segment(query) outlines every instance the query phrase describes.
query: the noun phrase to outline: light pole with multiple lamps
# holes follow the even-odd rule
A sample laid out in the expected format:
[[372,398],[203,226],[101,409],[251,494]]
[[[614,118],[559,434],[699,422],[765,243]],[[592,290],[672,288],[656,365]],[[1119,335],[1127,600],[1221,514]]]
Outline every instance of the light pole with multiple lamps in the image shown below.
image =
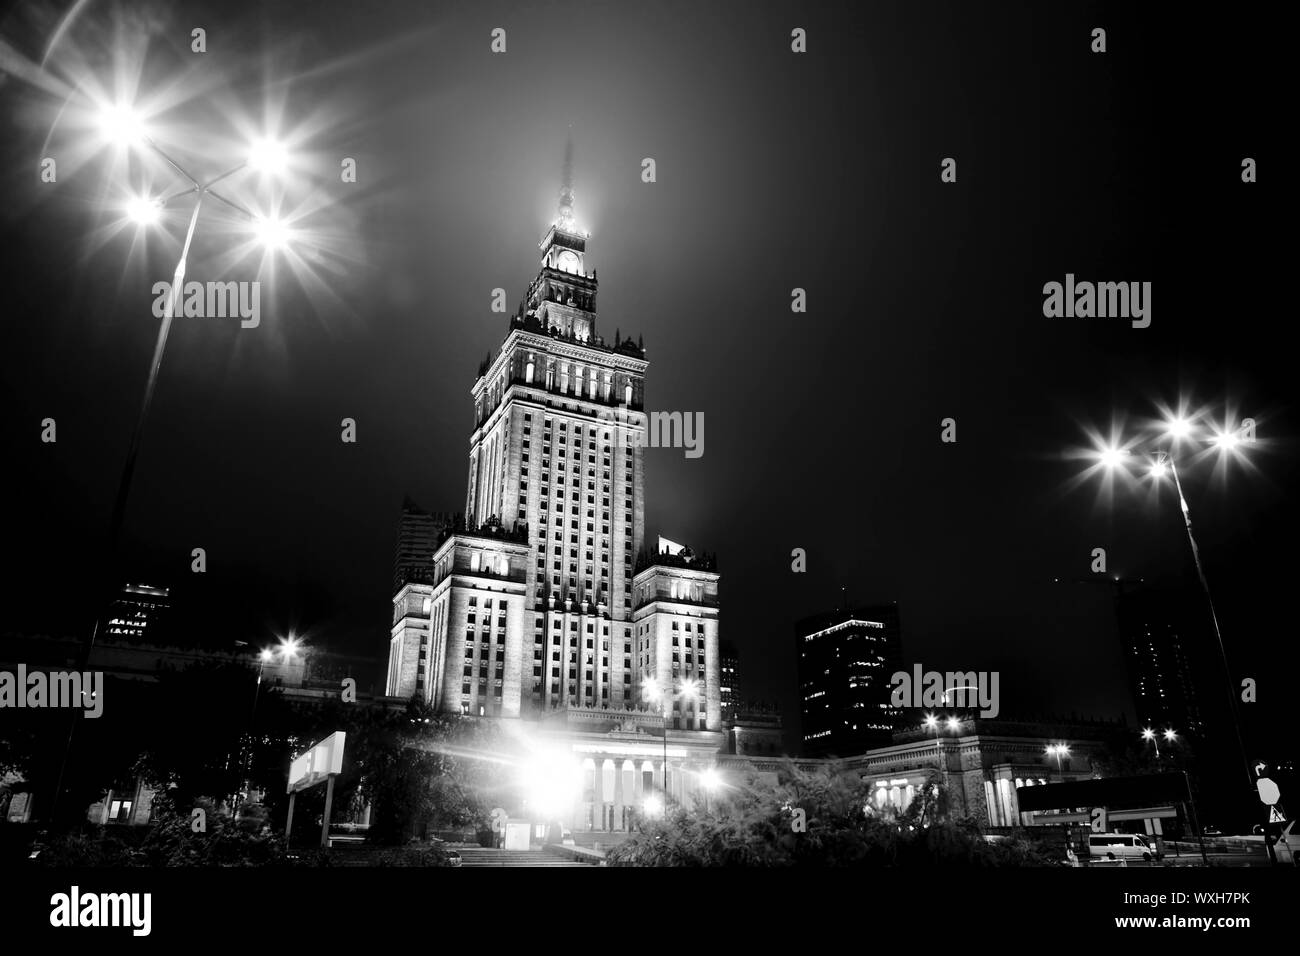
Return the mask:
[[[1154,752],[1157,768],[1159,768],[1161,757],[1159,745],[1159,735],[1151,728],[1146,728],[1142,731],[1141,738],[1154,744]],[[1166,729],[1163,733],[1165,740],[1171,744],[1176,741],[1177,735],[1173,729]]]
[[672,703],[678,700],[695,700],[698,696],[698,684],[692,679],[681,682],[681,690],[675,693],[671,684],[663,685],[656,678],[650,678],[643,684],[642,693],[645,699],[658,702],[663,724],[663,754],[662,775],[663,813],[667,813],[669,797],[667,786],[667,744],[669,713]]
[[[939,803],[939,789],[941,785],[946,791],[948,777],[945,757],[941,743],[940,731],[941,721],[934,714],[927,714],[924,721],[924,727],[934,731],[936,742],[936,752],[938,759],[938,771],[942,782],[936,781],[936,789],[934,811],[932,822],[937,822]],[[946,721],[946,728],[951,732],[956,732],[960,727],[960,721],[955,717],[949,717]],[[944,697],[946,701],[947,692],[945,691]]]
[[[152,401],[169,333],[183,287],[188,257],[205,197],[209,196],[237,211],[253,225],[255,234],[269,250],[283,246],[289,238],[287,227],[277,219],[256,217],[241,205],[212,189],[215,185],[247,167],[271,174],[282,170],[287,163],[286,150],[269,139],[254,143],[246,159],[222,174],[202,183],[146,134],[142,120],[129,106],[118,104],[102,104],[97,115],[99,132],[107,144],[128,148],[141,148],[156,155],[187,184],[177,192],[160,199],[139,196],[126,203],[126,215],[140,227],[156,224],[165,205],[191,193],[196,197],[161,319],[143,394],[114,501],[106,552],[104,594],[112,594],[114,573],[134,472],[139,453],[144,426]],[[52,813],[57,813],[77,721],[74,713],[53,794]],[[89,668],[102,618],[97,610],[88,641],[82,648],[82,670]]]
[[[1167,447],[1150,447],[1138,454],[1147,459],[1149,478],[1155,483],[1172,478],[1193,560],[1207,603],[1227,685],[1229,706],[1236,740],[1249,786],[1254,790],[1254,781],[1241,730],[1235,686],[1207,577],[1194,533],[1189,504],[1183,489],[1175,452],[1183,442],[1205,441],[1218,450],[1221,455],[1239,454],[1242,445],[1249,443],[1230,427],[1212,429],[1207,438],[1195,418],[1179,414],[1165,419],[1162,436],[1167,440]],[[1099,450],[1095,456],[1102,468],[1111,473],[1120,472],[1127,474],[1125,465],[1133,456],[1133,445],[1112,444]]]
[[1045,753],[1055,757],[1058,774],[1058,778],[1063,782],[1062,757],[1068,757],[1070,750],[1067,744],[1051,744],[1046,747]]

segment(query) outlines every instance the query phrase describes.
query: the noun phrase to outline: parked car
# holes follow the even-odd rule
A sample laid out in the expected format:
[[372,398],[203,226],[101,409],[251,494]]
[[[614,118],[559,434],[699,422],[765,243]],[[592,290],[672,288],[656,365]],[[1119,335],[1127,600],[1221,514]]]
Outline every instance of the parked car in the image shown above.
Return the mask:
[[1157,858],[1157,853],[1148,845],[1143,837],[1131,834],[1113,833],[1089,835],[1089,857],[1112,859],[1139,859],[1150,861]]
[[462,866],[462,858],[458,851],[453,850],[447,852],[448,864],[451,866]]

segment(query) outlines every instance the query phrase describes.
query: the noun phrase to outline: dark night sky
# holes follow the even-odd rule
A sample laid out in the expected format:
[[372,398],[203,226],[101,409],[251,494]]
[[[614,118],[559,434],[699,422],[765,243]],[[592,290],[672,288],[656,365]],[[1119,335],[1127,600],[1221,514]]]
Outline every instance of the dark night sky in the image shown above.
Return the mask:
[[[536,270],[537,242],[552,218],[566,130],[573,125],[578,213],[600,281],[600,331],[646,338],[649,409],[703,412],[705,456],[648,450],[647,529],[720,555],[724,636],[741,646],[751,696],[796,703],[793,621],[840,601],[900,601],[906,659],[933,669],[1001,669],[1004,710],[1119,715],[1128,696],[1106,587],[1051,583],[1088,577],[1091,549],[1105,546],[1113,573],[1154,578],[1183,574],[1188,560],[1174,498],[1120,490],[1109,505],[1061,454],[1124,413],[1131,430],[1180,393],[1260,422],[1257,469],[1197,467],[1186,480],[1234,663],[1260,677],[1263,712],[1280,714],[1285,688],[1267,678],[1295,663],[1282,606],[1294,578],[1292,407],[1293,358],[1275,342],[1290,314],[1272,306],[1282,252],[1270,235],[1280,204],[1272,59],[1231,22],[1176,26],[1122,6],[1016,4],[512,4],[330,3],[166,4],[153,21],[145,70],[151,88],[175,80],[194,100],[160,119],[175,132],[185,110],[196,120],[174,147],[213,174],[238,159],[238,134],[222,132],[231,101],[258,116],[268,76],[290,119],[313,117],[289,197],[322,203],[310,221],[331,243],[305,288],[280,268],[256,331],[226,320],[176,322],[134,487],[129,523],[134,574],[178,588],[200,628],[258,643],[292,626],[331,647],[385,657],[395,525],[404,493],[431,509],[463,509],[474,369],[505,337],[506,319],[489,311],[491,289],[505,287],[512,311]],[[9,5],[4,19],[3,259],[8,272],[2,344],[7,627],[74,632],[81,625],[155,331],[150,286],[171,272],[185,211],[167,214],[167,239],[132,253],[130,233],[93,244],[109,159],[101,156],[42,185],[35,171],[60,102],[24,79],[17,56],[39,59],[68,3]],[[1153,324],[1042,317],[1042,285],[1069,272],[1088,279],[1153,281]],[[190,278],[253,279],[256,258],[232,262],[229,218],[214,208],[190,258]],[[107,47],[112,6],[88,3],[50,57]],[[187,569],[192,547],[207,548],[210,572],[199,581]],[[1240,159],[1259,158],[1262,182],[1241,184]],[[341,157],[358,159],[359,183],[337,182]],[[789,53],[791,27],[808,29],[809,54]],[[188,52],[191,27],[207,27],[209,53]],[[1110,53],[1090,54],[1089,31],[1108,28]],[[57,126],[47,153],[73,148],[75,133]],[[942,157],[958,158],[958,184],[939,183]],[[343,416],[358,420],[359,444],[338,441]],[[43,417],[58,420],[58,445],[38,442]],[[792,548],[808,549],[808,574],[790,573]],[[507,29],[508,53],[490,54],[489,31]],[[958,419],[958,444],[938,441],[945,416]],[[794,286],[808,289],[808,313],[789,312]],[[640,160],[657,161],[658,183],[640,183]]]

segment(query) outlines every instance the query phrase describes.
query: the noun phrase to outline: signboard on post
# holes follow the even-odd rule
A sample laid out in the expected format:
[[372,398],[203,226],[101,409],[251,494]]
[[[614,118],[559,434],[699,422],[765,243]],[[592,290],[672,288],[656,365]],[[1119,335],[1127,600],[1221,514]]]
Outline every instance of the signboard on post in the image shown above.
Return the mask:
[[305,752],[293,758],[291,763],[286,792],[292,794],[326,781],[327,776],[341,772],[346,733],[339,730]]
[[329,830],[335,776],[341,772],[346,734],[340,730],[291,760],[286,793],[290,795],[286,824],[285,837],[288,842],[292,825],[296,793],[323,782],[327,784],[326,796],[322,824],[321,847],[329,847]]

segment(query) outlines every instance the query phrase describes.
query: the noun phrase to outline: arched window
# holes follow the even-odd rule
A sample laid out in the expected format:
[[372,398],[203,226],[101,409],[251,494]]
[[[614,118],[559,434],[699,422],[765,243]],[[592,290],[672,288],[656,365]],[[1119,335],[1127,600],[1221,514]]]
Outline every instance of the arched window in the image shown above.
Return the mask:
[[632,403],[633,389],[630,383],[625,386],[624,393],[624,404],[630,406]]
[[534,363],[531,357],[530,357],[526,365],[525,374],[525,382],[528,384],[532,384],[534,379]]

